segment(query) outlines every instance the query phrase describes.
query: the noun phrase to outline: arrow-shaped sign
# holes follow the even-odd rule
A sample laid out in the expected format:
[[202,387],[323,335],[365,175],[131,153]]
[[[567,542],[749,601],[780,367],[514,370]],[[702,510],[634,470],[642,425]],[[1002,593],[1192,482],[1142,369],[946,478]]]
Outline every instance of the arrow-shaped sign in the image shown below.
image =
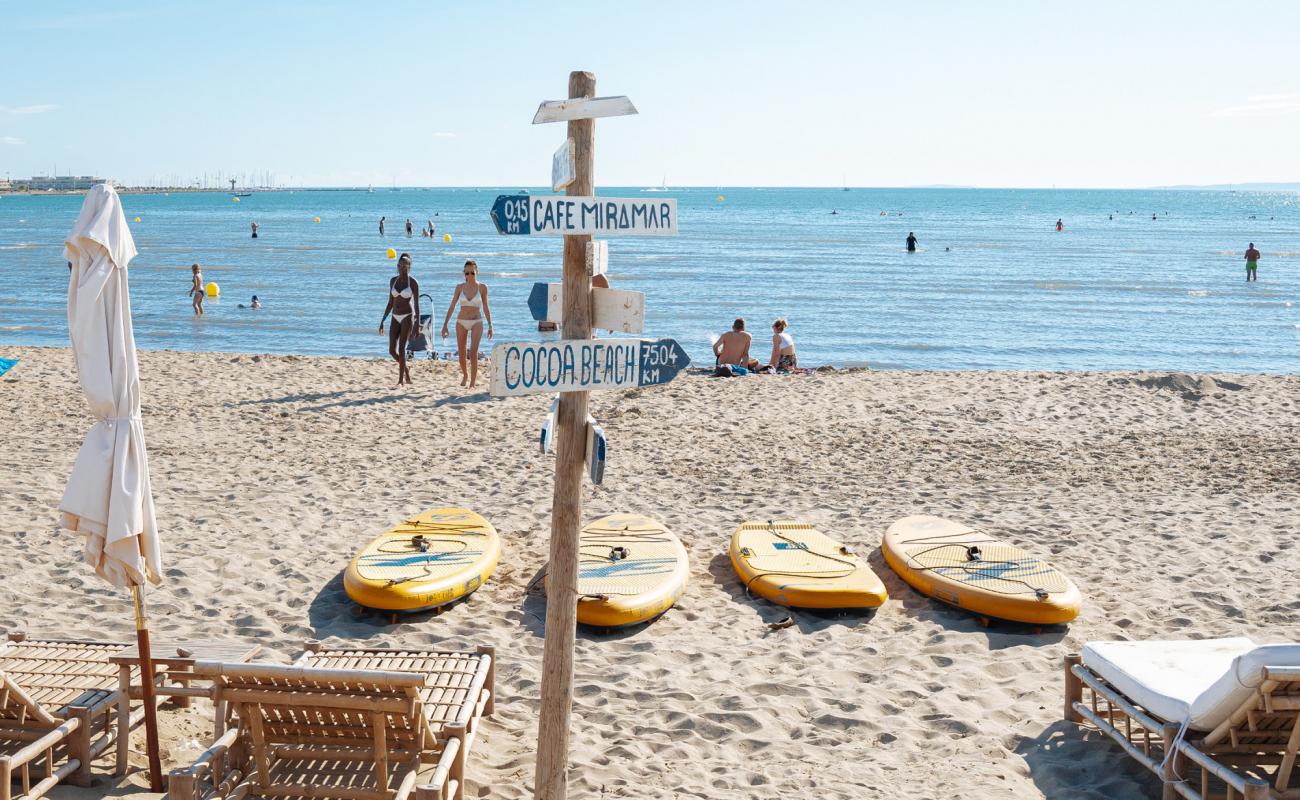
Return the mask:
[[549,342],[498,343],[492,350],[490,395],[497,397],[515,396],[528,394],[633,388],[667,383],[690,364],[690,358],[674,339],[647,340],[635,339],[592,339]]
[[638,112],[628,97],[623,96],[614,97],[572,98],[560,101],[546,101],[540,104],[531,124],[538,124],[583,119],[589,119],[637,114]]
[[673,198],[656,199],[564,196],[504,195],[496,197],[490,213],[498,234],[509,235],[673,235],[677,234],[677,201]]
[[554,445],[554,431],[559,404],[559,397],[557,394],[553,402],[542,427],[539,439],[540,451],[543,455],[553,449]]
[[[645,294],[640,292],[593,287],[592,292],[592,328],[617,332],[639,334],[643,331],[645,308]],[[558,323],[563,323],[563,283],[534,283],[528,299],[529,310],[534,320]]]

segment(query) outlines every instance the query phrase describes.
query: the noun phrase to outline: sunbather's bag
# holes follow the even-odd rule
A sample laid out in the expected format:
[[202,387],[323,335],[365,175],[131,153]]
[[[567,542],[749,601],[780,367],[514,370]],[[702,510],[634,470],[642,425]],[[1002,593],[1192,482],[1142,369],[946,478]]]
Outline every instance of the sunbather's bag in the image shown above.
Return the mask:
[[718,365],[714,374],[715,377],[734,377],[747,376],[750,371],[746,368],[738,365],[728,364],[723,365]]

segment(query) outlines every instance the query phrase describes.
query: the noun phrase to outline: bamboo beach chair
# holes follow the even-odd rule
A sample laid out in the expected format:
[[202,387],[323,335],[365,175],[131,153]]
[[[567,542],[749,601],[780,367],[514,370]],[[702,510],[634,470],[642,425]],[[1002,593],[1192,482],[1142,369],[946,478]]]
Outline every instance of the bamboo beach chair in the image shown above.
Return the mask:
[[1167,642],[1098,642],[1087,645],[1082,653],[1065,656],[1065,720],[1077,723],[1090,723],[1112,738],[1127,754],[1162,779],[1162,800],[1218,800],[1295,800],[1300,797],[1300,776],[1295,770],[1300,741],[1300,644],[1256,645],[1247,638]]
[[[312,652],[291,666],[198,662],[193,675],[213,681],[213,701],[225,704],[233,724],[191,766],[171,772],[168,800],[234,800],[247,797],[307,796],[363,800],[463,800],[465,764],[479,717],[491,711],[492,652],[473,654],[352,650]],[[452,686],[451,676],[469,676],[464,686]]]
[[[65,778],[78,787],[90,785],[92,762],[110,748],[120,734],[118,729],[119,667],[108,662],[109,656],[125,647],[125,643],[31,639],[11,634],[9,642],[0,646],[0,800],[40,798]],[[129,715],[128,729],[136,727],[144,716],[142,708]],[[13,795],[13,781],[19,780],[21,793]]]

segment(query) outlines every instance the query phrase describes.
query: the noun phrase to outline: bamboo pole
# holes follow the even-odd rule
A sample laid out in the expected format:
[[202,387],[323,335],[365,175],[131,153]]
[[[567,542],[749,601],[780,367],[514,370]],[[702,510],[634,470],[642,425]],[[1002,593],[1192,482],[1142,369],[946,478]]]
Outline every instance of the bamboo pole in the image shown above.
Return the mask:
[[[137,647],[140,660],[141,679],[145,717],[146,741],[151,791],[160,794],[163,790],[156,711],[154,669],[145,611],[143,587],[137,584],[132,586],[136,621]],[[129,736],[129,731],[122,731],[118,735]]]
[[1073,667],[1081,663],[1081,656],[1076,653],[1069,653],[1064,658],[1064,708],[1063,719],[1068,722],[1080,723],[1082,719],[1074,709],[1074,703],[1082,701],[1083,682],[1073,673]]
[[[547,576],[547,599],[538,744],[534,796],[537,800],[564,800],[567,796],[567,758],[572,700],[578,569],[578,533],[581,516],[581,493],[588,408],[588,392],[562,392],[557,413],[557,452],[549,562]],[[563,300],[563,339],[590,339],[590,279],[586,271],[586,247],[592,236],[564,236]],[[574,181],[566,188],[569,196],[594,196],[594,119],[569,120],[567,134],[574,143]],[[568,98],[594,97],[596,85],[593,73],[576,71],[569,75]]]

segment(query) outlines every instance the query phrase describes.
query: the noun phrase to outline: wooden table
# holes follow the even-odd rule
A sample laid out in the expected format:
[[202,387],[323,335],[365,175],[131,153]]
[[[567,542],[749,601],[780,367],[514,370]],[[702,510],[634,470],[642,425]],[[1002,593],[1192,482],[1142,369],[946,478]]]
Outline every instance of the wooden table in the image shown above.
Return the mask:
[[[178,642],[163,641],[152,641],[150,648],[155,670],[163,669],[163,674],[155,676],[156,695],[179,697],[178,706],[187,707],[192,696],[208,696],[208,689],[190,686],[191,681],[196,679],[187,675],[197,661],[218,661],[230,663],[248,663],[262,650],[261,645],[236,642],[202,640]],[[120,731],[129,731],[130,701],[143,697],[143,686],[131,686],[131,676],[133,668],[139,671],[140,659],[137,644],[131,644],[109,656],[109,662],[118,666],[120,696],[118,711]],[[126,772],[129,748],[129,735],[120,735],[117,740],[116,761],[116,774],[122,775]],[[215,705],[214,733],[217,738],[224,734],[225,716],[224,702]],[[176,682],[169,685],[169,677]],[[141,674],[141,682],[146,678]]]

